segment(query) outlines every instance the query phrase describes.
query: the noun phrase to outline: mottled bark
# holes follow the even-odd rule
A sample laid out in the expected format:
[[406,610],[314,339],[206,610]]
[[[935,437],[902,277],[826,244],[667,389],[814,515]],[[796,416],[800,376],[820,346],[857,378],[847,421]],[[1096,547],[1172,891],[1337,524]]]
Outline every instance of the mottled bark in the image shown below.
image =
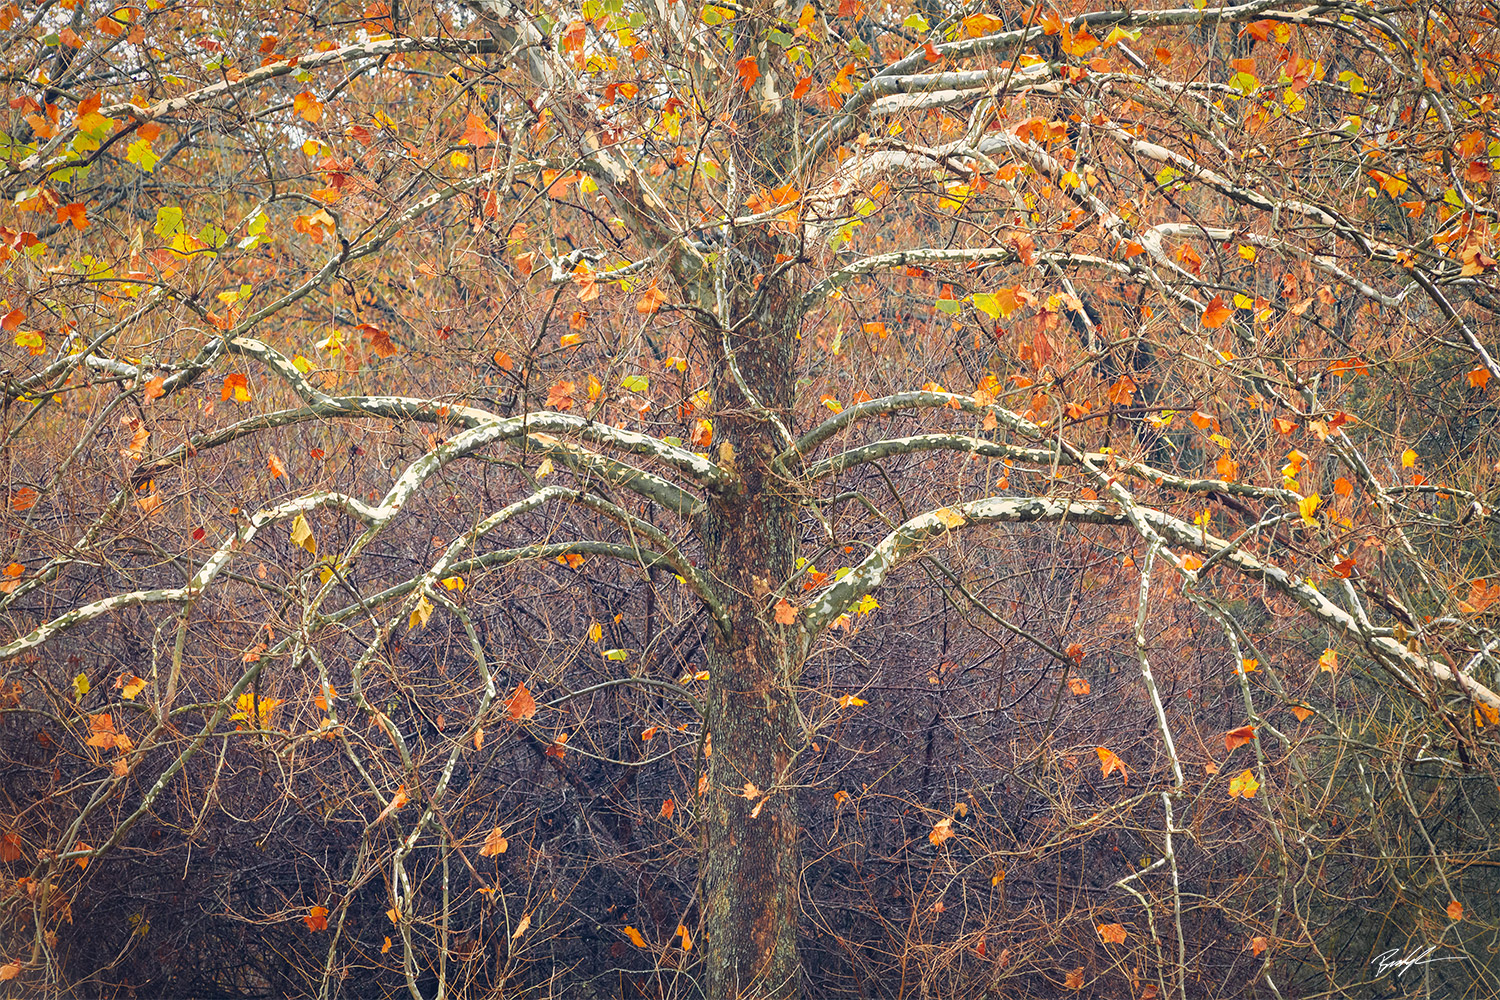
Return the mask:
[[703,883],[707,935],[705,985],[708,998],[786,998],[798,995],[799,827],[791,771],[802,736],[794,690],[801,662],[792,630],[773,621],[771,593],[791,575],[796,552],[797,504],[769,467],[785,444],[771,416],[785,420],[793,394],[798,290],[782,281],[752,289],[754,261],[775,254],[772,238],[746,239],[743,260],[731,266],[730,300],[733,323],[749,318],[728,340],[738,378],[723,356],[716,386],[715,444],[722,464],[735,466],[743,485],[716,493],[706,515],[705,538],[708,567],[733,628],[717,634],[709,652],[711,677],[707,721],[713,739],[703,811],[704,856]]

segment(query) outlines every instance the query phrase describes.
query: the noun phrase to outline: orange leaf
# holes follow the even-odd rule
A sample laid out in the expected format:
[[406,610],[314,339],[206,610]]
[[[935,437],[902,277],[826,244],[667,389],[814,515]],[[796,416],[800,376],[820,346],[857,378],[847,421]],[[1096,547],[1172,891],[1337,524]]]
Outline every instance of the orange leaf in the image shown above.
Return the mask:
[[647,942],[639,931],[632,926],[625,926],[624,932],[628,939],[638,948],[647,948]]
[[324,104],[310,92],[304,91],[294,96],[293,103],[293,111],[311,123],[316,123],[321,119],[324,109]]
[[508,841],[503,835],[499,827],[495,827],[490,831],[480,852],[481,857],[493,857],[505,853],[508,847]]
[[1449,918],[1455,922],[1462,920],[1463,914],[1463,906],[1458,900],[1453,900],[1446,906],[1446,912]]
[[748,91],[759,77],[760,73],[758,62],[755,56],[747,56],[737,61],[736,65],[737,73],[743,88]]
[[670,820],[674,814],[675,810],[675,803],[674,799],[669,797],[663,801],[658,814],[659,818],[663,820]]
[[1232,310],[1224,303],[1221,295],[1216,295],[1209,303],[1201,317],[1201,323],[1206,328],[1215,329],[1223,326],[1232,314]]
[[1108,389],[1108,397],[1112,403],[1122,406],[1129,406],[1138,387],[1129,375],[1123,375]]
[[800,99],[808,93],[811,87],[812,81],[812,77],[804,77],[797,82],[792,94],[792,99]]
[[939,846],[947,840],[957,835],[952,829],[953,817],[946,817],[936,823],[929,834],[929,841],[934,846]]
[[1292,705],[1289,709],[1299,722],[1304,722],[1315,713],[1309,708],[1302,705]]
[[28,510],[35,506],[39,498],[39,492],[34,488],[27,486],[21,486],[13,492],[9,502],[12,509],[19,512]]
[[322,906],[311,906],[307,915],[302,918],[310,931],[323,931],[327,929],[328,923],[327,919],[328,909]]
[[1240,746],[1252,741],[1255,733],[1255,726],[1245,725],[1225,733],[1224,739],[1227,750],[1231,752]]
[[561,410],[567,410],[572,408],[573,402],[572,396],[575,389],[575,383],[568,380],[561,380],[550,386],[545,405],[550,409]]
[[1120,773],[1123,781],[1128,782],[1128,772],[1122,760],[1112,751],[1103,747],[1097,747],[1096,751],[1101,763],[1103,777],[1107,777],[1117,769]]
[[666,295],[657,287],[657,282],[653,280],[651,284],[638,301],[636,305],[637,312],[643,315],[650,315],[655,313],[666,300]]
[[789,625],[795,622],[799,610],[784,598],[781,598],[774,607],[774,617],[777,624]]
[[1234,797],[1238,796],[1248,800],[1253,797],[1260,786],[1254,775],[1253,771],[1247,769],[1231,780],[1229,788],[1229,796]]
[[390,802],[378,816],[375,822],[378,825],[408,803],[409,799],[404,783],[398,789]]
[[1293,421],[1280,418],[1273,418],[1272,422],[1275,429],[1282,435],[1289,435],[1299,426]]
[[1269,945],[1268,938],[1261,936],[1257,936],[1251,938],[1250,946],[1255,956],[1258,956],[1264,952]]
[[1484,389],[1491,377],[1491,374],[1487,368],[1482,367],[1478,367],[1467,372],[1467,379],[1470,386],[1474,388]]
[[537,711],[537,704],[534,699],[523,683],[518,683],[517,687],[506,703],[506,710],[512,721],[519,722],[529,720],[535,716]]
[[272,453],[268,453],[267,464],[272,476],[273,480],[277,478],[286,477],[287,473],[285,468],[279,457]]
[[1126,940],[1127,934],[1123,926],[1117,923],[1096,925],[1096,930],[1104,943],[1123,944]]
[[1079,967],[1067,972],[1065,979],[1065,988],[1072,990],[1081,990],[1084,985],[1084,967]]
[[21,323],[25,321],[26,317],[25,313],[18,309],[11,309],[0,321],[0,328],[7,332],[13,331],[19,327]]
[[22,970],[22,965],[18,963],[13,962],[0,966],[0,981],[7,981],[16,978]]
[[1091,689],[1089,681],[1087,679],[1079,677],[1070,677],[1067,684],[1074,695],[1080,696],[1089,694]]
[[489,128],[484,120],[471,113],[467,115],[465,131],[458,141],[459,144],[468,144],[476,146],[483,146],[492,143],[496,137],[496,133]]

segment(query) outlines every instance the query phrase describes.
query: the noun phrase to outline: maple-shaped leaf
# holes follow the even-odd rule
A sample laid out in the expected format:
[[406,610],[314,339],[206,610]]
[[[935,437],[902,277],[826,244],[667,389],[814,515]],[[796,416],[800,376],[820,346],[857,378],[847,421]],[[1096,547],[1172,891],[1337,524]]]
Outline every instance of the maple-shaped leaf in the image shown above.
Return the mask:
[[1215,295],[1205,309],[1201,317],[1201,323],[1206,328],[1215,329],[1223,326],[1232,314],[1232,309],[1225,304],[1221,295]]
[[1253,773],[1250,769],[1246,769],[1230,781],[1229,796],[1234,797],[1238,796],[1248,800],[1253,797],[1260,786]]
[[571,409],[574,402],[572,397],[576,387],[574,382],[567,380],[560,380],[549,387],[548,394],[545,405],[550,409],[565,411]]
[[457,144],[469,144],[477,147],[488,145],[497,138],[497,134],[489,128],[485,121],[471,112],[466,118],[464,131]]
[[784,598],[780,598],[774,607],[774,619],[778,624],[787,625],[793,624],[797,618],[798,608]]
[[999,17],[989,14],[982,13],[965,17],[961,23],[966,34],[970,37],[979,37],[997,32],[1003,29],[1004,21]]
[[761,75],[757,58],[752,55],[739,59],[736,63],[736,69],[737,75],[744,90],[748,91]]
[[1254,739],[1255,727],[1250,725],[1246,725],[1226,732],[1224,736],[1226,750],[1231,752],[1240,746],[1250,742]]
[[329,910],[322,906],[316,905],[309,908],[308,914],[302,918],[310,931],[325,931],[328,926],[327,918]]
[[1466,376],[1468,383],[1472,388],[1481,389],[1485,388],[1490,380],[1491,374],[1488,369],[1481,366],[1467,372]]
[[1096,930],[1103,942],[1115,944],[1122,944],[1126,941],[1127,933],[1124,927],[1118,923],[1096,925]]
[[1104,747],[1097,747],[1096,752],[1100,760],[1103,777],[1109,777],[1114,771],[1118,770],[1124,782],[1128,783],[1128,772],[1122,760],[1112,751]]
[[527,721],[535,716],[538,706],[531,694],[523,683],[519,683],[506,703],[506,710],[511,720],[516,722]]
[[669,797],[663,801],[658,814],[658,818],[664,820],[670,820],[675,812],[675,800]]
[[508,840],[504,837],[500,828],[496,827],[490,831],[480,852],[481,857],[494,857],[504,853],[508,848]]
[[293,111],[310,123],[316,123],[321,119],[324,109],[324,103],[310,92],[304,91],[294,96],[293,103]]
[[237,402],[248,402],[253,399],[249,389],[247,376],[242,373],[231,373],[225,376],[221,388],[221,401],[227,401],[231,399]]

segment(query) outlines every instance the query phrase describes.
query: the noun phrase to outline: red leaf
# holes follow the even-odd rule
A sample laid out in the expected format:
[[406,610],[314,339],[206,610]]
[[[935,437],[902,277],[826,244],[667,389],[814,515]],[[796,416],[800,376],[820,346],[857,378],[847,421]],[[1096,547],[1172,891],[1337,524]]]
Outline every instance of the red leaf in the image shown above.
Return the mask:
[[756,57],[752,56],[746,56],[736,62],[737,73],[743,88],[748,91],[759,77],[761,75]]

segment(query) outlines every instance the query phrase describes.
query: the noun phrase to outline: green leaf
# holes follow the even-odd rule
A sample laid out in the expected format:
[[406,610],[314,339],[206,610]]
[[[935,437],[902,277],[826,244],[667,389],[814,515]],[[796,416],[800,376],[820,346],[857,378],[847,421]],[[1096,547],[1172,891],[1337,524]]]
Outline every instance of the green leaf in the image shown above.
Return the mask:
[[914,13],[906,17],[903,23],[903,27],[912,32],[920,34],[924,34],[930,30],[930,24],[920,13]]
[[970,297],[974,307],[993,319],[999,318],[1001,310],[997,296],[992,293],[976,293]]
[[934,304],[938,310],[949,315],[958,315],[960,308],[960,301],[955,299],[937,299]]

